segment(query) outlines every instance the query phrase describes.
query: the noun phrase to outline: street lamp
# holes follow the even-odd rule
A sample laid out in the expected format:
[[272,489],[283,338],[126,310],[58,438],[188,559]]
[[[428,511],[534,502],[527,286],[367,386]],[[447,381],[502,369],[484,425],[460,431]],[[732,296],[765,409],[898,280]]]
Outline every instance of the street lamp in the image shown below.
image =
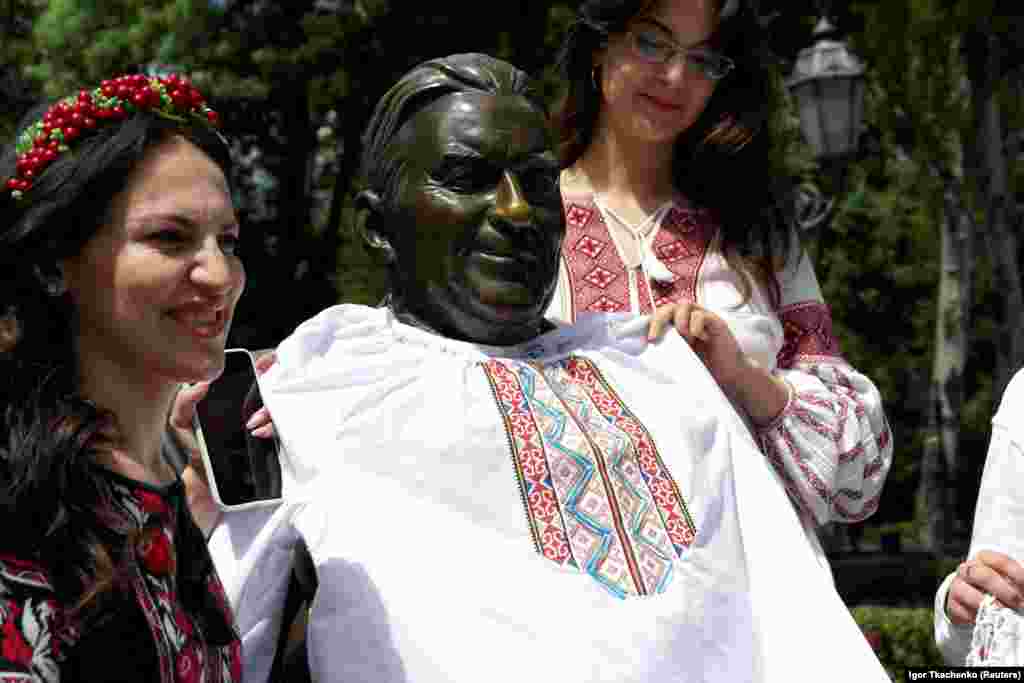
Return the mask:
[[[802,134],[810,146],[817,161],[833,178],[833,192],[841,194],[847,165],[856,152],[858,139],[861,130],[864,105],[864,67],[860,61],[838,37],[838,31],[824,15],[819,21],[813,33],[814,43],[799,52],[792,74],[785,84],[796,101]],[[830,218],[835,199],[824,200],[816,191],[804,189],[798,220],[803,228],[808,229],[816,227]]]

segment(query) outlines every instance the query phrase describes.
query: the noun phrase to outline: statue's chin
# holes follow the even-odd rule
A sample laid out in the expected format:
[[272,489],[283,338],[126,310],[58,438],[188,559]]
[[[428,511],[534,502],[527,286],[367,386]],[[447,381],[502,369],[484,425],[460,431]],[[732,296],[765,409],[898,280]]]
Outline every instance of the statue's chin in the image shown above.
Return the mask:
[[501,320],[513,320],[520,324],[533,317],[539,318],[542,314],[542,297],[526,286],[504,284],[498,287],[481,286],[475,290],[475,303],[479,305],[476,314]]

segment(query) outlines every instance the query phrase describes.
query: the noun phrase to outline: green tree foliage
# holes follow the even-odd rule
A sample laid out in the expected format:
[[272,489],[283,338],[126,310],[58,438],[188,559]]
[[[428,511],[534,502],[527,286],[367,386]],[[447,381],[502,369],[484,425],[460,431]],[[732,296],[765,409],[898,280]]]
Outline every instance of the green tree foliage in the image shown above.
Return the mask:
[[158,63],[179,63],[178,59],[192,50],[198,37],[204,34],[216,14],[211,4],[200,0],[177,0],[161,3],[149,3],[127,0],[50,0],[33,24],[33,37],[41,59],[26,65],[25,73],[42,85],[46,94],[53,96],[67,92],[84,84],[94,83],[116,71],[132,71],[143,65]]
[[32,23],[46,4],[38,0],[5,0],[0,3],[0,106],[0,134],[5,139],[12,135],[16,120],[34,100],[33,89],[20,67],[33,61],[37,52],[32,37]]

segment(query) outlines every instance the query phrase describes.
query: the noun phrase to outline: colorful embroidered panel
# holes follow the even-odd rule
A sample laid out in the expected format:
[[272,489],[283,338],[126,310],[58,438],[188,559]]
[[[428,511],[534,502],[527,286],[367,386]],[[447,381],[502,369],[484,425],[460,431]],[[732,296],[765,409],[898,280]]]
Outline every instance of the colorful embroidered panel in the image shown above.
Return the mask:
[[630,435],[638,456],[642,474],[654,496],[670,539],[679,556],[692,544],[696,536],[695,525],[685,504],[684,499],[661,459],[651,436],[641,422],[632,414],[592,363],[577,357],[571,357],[566,363],[566,370],[572,378],[586,387],[595,407],[601,412],[605,419]]
[[791,368],[798,358],[821,357],[836,359],[841,358],[838,341],[833,332],[832,320],[828,306],[823,303],[814,301],[807,301],[784,307],[778,313],[783,324],[784,334],[784,343],[778,355],[778,368]]
[[673,563],[694,540],[696,532],[683,500],[644,426],[630,413],[588,360],[573,358],[543,367],[523,362],[491,360],[483,365],[504,421],[530,529],[538,552],[560,565],[573,567],[588,574],[619,598],[661,593],[672,579]]
[[[562,254],[569,280],[572,300],[572,319],[580,312],[618,312],[630,310],[629,274],[616,249],[608,228],[600,212],[588,196],[564,200],[567,228]],[[717,227],[707,211],[674,207],[665,215],[654,239],[653,250],[658,258],[676,277],[670,284],[648,283],[644,277],[638,277],[637,287],[641,312],[650,313],[652,297],[657,307],[680,300],[695,302],[698,275]]]

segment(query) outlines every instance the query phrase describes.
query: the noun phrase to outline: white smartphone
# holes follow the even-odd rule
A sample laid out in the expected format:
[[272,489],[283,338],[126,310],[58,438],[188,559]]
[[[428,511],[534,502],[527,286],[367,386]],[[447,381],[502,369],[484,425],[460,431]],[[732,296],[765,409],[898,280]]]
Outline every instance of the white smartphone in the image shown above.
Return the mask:
[[281,500],[282,482],[280,458],[280,444],[276,436],[267,439],[253,437],[244,426],[251,415],[263,405],[252,353],[245,349],[226,349],[224,371],[211,385],[207,394],[196,408],[195,430],[214,500],[222,510],[239,510],[275,504]]

